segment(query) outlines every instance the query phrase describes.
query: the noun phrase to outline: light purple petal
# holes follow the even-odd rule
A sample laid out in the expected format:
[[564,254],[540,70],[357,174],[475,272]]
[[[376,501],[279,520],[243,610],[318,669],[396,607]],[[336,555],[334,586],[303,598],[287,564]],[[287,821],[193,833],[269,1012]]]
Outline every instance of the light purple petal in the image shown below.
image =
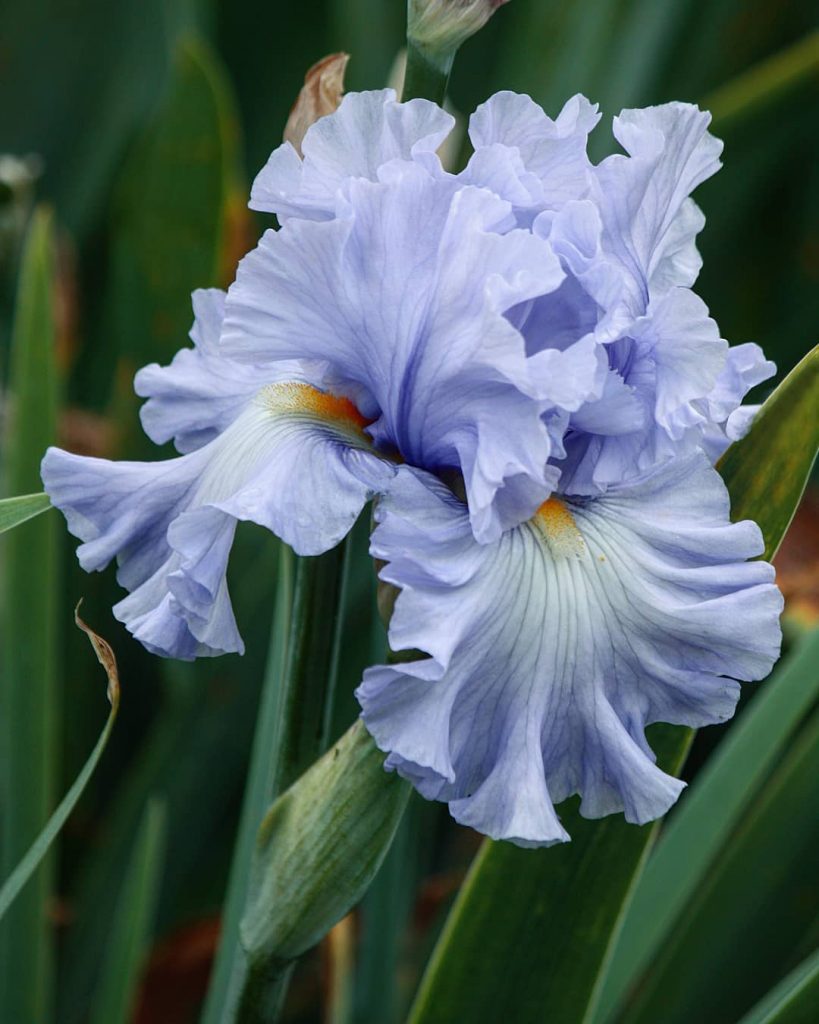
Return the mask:
[[586,151],[588,135],[600,119],[596,106],[579,94],[567,101],[557,119],[553,120],[528,96],[506,91],[494,95],[477,109],[470,119],[469,134],[476,151],[462,177],[469,183],[490,188],[509,201],[520,211],[532,213],[557,208],[569,200],[582,198],[590,189],[591,167]]
[[365,502],[390,481],[395,467],[373,453],[362,423],[352,404],[297,381],[264,385],[220,437],[190,454],[169,461],[153,463],[111,462],[49,449],[42,463],[43,484],[53,503],[64,512],[70,530],[83,542],[77,554],[86,571],[101,570],[116,556],[119,583],[131,592],[113,611],[150,651],[183,659],[243,650],[227,591],[225,572],[237,520],[250,520],[271,529],[302,554],[316,555],[338,543],[353,525]]
[[753,522],[730,524],[727,491],[702,454],[694,454],[634,484],[587,501],[551,499],[534,519],[487,545],[474,544],[465,508],[435,479],[403,468],[378,508],[371,554],[387,563],[380,577],[400,588],[389,632],[392,650],[423,650],[430,657],[368,669],[357,692],[364,720],[380,748],[390,753],[386,765],[409,778],[426,797],[448,801],[454,817],[491,837],[544,846],[568,838],[553,808],[573,793],[582,795],[581,813],[591,818],[622,811],[629,822],[644,823],[665,813],[684,785],[658,768],[643,731],[656,720],[696,726],[723,721],[732,715],[740,688],[735,681],[764,678],[779,654],[781,600],[770,564],[750,560],[764,549],[760,532]]
[[671,103],[639,110],[624,110],[614,121],[614,135],[629,154],[608,157],[597,167],[595,196],[602,215],[605,232],[605,246],[619,261],[629,276],[633,311],[638,314],[646,309],[651,289],[656,293],[671,285],[691,286],[700,266],[693,239],[702,226],[702,217],[688,197],[697,186],[719,169],[722,143],[707,132],[710,115],[689,104]]
[[151,364],[137,372],[134,383],[136,394],[149,400],[140,409],[141,421],[147,435],[159,445],[172,439],[181,453],[192,451],[213,440],[236,418],[259,387],[259,374],[255,367],[225,359],[219,352],[219,341],[224,313],[225,293],[217,289],[203,289],[193,292],[194,324],[190,333],[195,348],[180,349],[168,367]]
[[[551,439],[539,415],[550,406],[528,361],[524,339],[504,315],[512,307],[557,287],[563,275],[548,243],[521,230],[496,233],[510,225],[510,206],[488,192],[430,176],[420,166],[395,164],[380,183],[358,181],[347,184],[348,213],[330,222],[289,221],[281,231],[266,233],[258,249],[243,261],[229,295],[222,343],[228,355],[254,363],[299,358],[327,361],[338,380],[364,390],[381,413],[370,429],[379,446],[394,446],[407,462],[433,470],[459,468],[465,476],[476,534],[485,539],[528,517],[549,492],[555,472],[546,468]],[[596,361],[587,360],[593,374],[598,372]]]
[[254,181],[250,205],[253,209],[276,214],[282,221],[288,217],[326,219],[334,216],[339,189],[349,179],[361,178],[373,181],[378,180],[380,167],[394,160],[416,160],[434,172],[443,173],[435,152],[454,126],[454,119],[434,103],[421,99],[398,103],[393,89],[347,94],[335,112],[319,119],[308,129],[302,144],[303,162],[288,142],[273,152],[267,164]]

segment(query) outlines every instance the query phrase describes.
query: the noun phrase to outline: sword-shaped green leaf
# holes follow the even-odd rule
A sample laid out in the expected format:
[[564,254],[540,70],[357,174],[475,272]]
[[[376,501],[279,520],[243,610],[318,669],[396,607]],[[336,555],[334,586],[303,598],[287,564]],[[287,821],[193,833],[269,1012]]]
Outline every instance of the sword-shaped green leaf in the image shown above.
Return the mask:
[[34,493],[0,500],[0,533],[7,531],[35,517],[50,507],[50,501],[47,495],[43,493]]
[[748,434],[730,447],[717,465],[731,496],[732,520],[751,519],[758,523],[765,539],[764,559],[772,559],[795,513],[809,477],[819,446],[819,346],[803,358],[766,401],[758,413]]
[[[550,1019],[585,1022],[595,1019],[608,963],[614,951],[624,917],[660,823],[636,828],[618,817],[592,823],[579,817],[573,804],[562,816],[573,839],[567,846],[537,851],[521,850],[507,844],[486,841],[472,869],[429,964],[410,1018],[412,1024],[432,1024],[452,1020],[527,1022],[547,1013]],[[756,518],[765,537],[767,558],[772,556],[794,514],[814,460],[819,433],[819,353],[813,352],[785,379],[760,410],[748,435],[729,449],[719,467],[731,495],[734,519]],[[658,759],[669,771],[679,770],[690,741],[690,731],[669,728],[663,732],[664,744]],[[780,749],[797,714],[781,713],[785,722],[771,757]]]
[[819,1000],[819,948],[791,972],[747,1014],[742,1019],[740,1024],[814,1024]]
[[819,629],[803,639],[797,650],[776,670],[750,708],[714,754],[681,805],[638,884],[604,985],[599,1019],[608,1019],[631,984],[648,964],[656,949],[664,942],[679,915],[694,896],[718,853],[757,795],[758,790],[819,693]]
[[111,923],[100,985],[94,996],[90,1024],[128,1024],[133,1019],[134,1003],[151,933],[156,906],[165,839],[165,804],[155,797],[147,805],[134,841],[114,919]]
[[[2,671],[0,675],[0,870],[5,875],[12,871],[45,826],[56,800],[58,696],[56,652],[56,607],[59,570],[57,519],[50,515],[22,525],[4,538],[2,637]],[[13,330],[9,395],[10,415],[5,433],[6,485],[13,494],[30,494],[40,489],[39,464],[46,447],[55,440],[57,404],[53,291],[55,285],[53,224],[50,212],[40,209],[34,213],[23,252]],[[53,971],[52,929],[49,914],[53,893],[53,865],[48,857],[6,916],[0,929],[0,1021],[46,1020],[50,1012]]]

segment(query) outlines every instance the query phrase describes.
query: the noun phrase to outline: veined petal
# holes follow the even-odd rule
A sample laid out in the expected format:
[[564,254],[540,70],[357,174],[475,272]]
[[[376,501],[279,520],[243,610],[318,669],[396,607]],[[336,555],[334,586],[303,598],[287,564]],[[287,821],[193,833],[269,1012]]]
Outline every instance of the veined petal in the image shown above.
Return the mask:
[[[591,494],[644,474],[660,462],[683,455],[702,445],[704,434],[709,431],[714,414],[708,400],[725,370],[730,350],[703,302],[690,289],[672,288],[650,303],[646,315],[635,320],[628,336],[607,346],[612,375],[602,398],[582,406],[572,417],[570,433],[566,440],[567,460],[563,468],[562,489],[577,494]],[[633,419],[632,430],[622,429]]]
[[651,291],[655,294],[671,285],[691,286],[700,265],[693,238],[702,226],[702,216],[688,197],[695,188],[719,169],[722,143],[707,132],[710,115],[689,104],[672,103],[640,110],[624,110],[614,121],[614,135],[629,154],[609,156],[597,166],[595,196],[603,217],[606,249],[616,256],[629,275],[633,310],[637,315],[646,309]]
[[581,813],[592,818],[623,810],[628,821],[642,823],[664,814],[684,785],[659,769],[644,736],[645,725],[658,721],[697,726],[726,720],[733,712],[739,689],[736,681],[764,678],[779,654],[781,599],[771,565],[751,559],[764,549],[760,532],[753,522],[730,524],[727,490],[700,452],[592,500],[549,499],[533,519],[486,545],[473,544],[466,511],[456,498],[435,480],[403,467],[378,507],[371,552],[387,563],[380,576],[400,589],[389,631],[392,650],[423,650],[429,658],[368,669],[357,692],[364,720],[380,748],[390,753],[386,765],[409,778],[426,797],[447,801],[455,818],[491,836],[528,845],[545,845],[567,839],[553,806],[576,792],[582,796]]
[[598,107],[579,94],[567,101],[557,119],[553,120],[528,96],[502,90],[476,109],[470,119],[469,134],[476,151],[462,176],[466,182],[490,188],[512,203],[521,214],[531,215],[543,210],[557,208],[569,200],[582,198],[590,189],[591,165],[586,152],[588,135],[599,120]]
[[393,89],[346,94],[336,112],[318,119],[308,130],[302,143],[303,161],[288,142],[277,148],[253,183],[250,205],[253,209],[276,214],[282,221],[289,217],[327,219],[334,216],[339,189],[348,178],[360,178],[376,181],[382,166],[393,160],[416,160],[434,172],[443,173],[435,152],[454,126],[454,118],[432,102],[422,99],[399,103]]
[[180,453],[190,452],[213,440],[236,418],[259,387],[258,368],[225,359],[219,352],[219,342],[224,314],[225,293],[218,289],[199,289],[192,294],[194,321],[190,334],[194,349],[181,349],[167,367],[149,363],[135,375],[134,387],[137,394],[148,399],[139,412],[145,433],[155,442],[161,445],[172,439]]
[[[222,346],[229,356],[255,363],[295,358],[326,361],[338,380],[365,391],[381,414],[369,429],[379,447],[394,446],[407,462],[432,470],[460,468],[466,479],[475,532],[483,539],[497,535],[507,526],[527,518],[548,494],[555,474],[545,466],[552,447],[540,414],[549,406],[528,360],[524,338],[504,315],[510,308],[556,287],[564,276],[547,242],[519,229],[497,234],[511,224],[510,206],[489,192],[431,176],[418,165],[395,163],[377,184],[360,180],[347,184],[348,213],[329,222],[289,221],[278,233],[267,232],[256,251],[245,258],[228,296]],[[597,374],[596,360],[587,360],[590,374]]]
[[338,543],[351,527],[367,500],[387,485],[395,467],[373,453],[360,416],[352,403],[298,381],[263,386],[221,435],[207,445],[177,459],[155,463],[111,462],[49,449],[42,463],[42,478],[53,503],[64,512],[71,532],[83,542],[77,554],[86,571],[101,570],[116,556],[119,583],[131,592],[113,611],[150,651],[183,659],[243,650],[224,579],[236,521],[249,520],[269,528],[302,554],[316,555]]
[[760,347],[752,342],[730,348],[725,366],[708,396],[707,405],[709,420],[703,432],[702,445],[712,462],[716,462],[732,442],[741,439],[747,433],[760,406],[756,405],[740,405],[745,396],[752,388],[768,379],[776,373],[776,365],[765,357]]

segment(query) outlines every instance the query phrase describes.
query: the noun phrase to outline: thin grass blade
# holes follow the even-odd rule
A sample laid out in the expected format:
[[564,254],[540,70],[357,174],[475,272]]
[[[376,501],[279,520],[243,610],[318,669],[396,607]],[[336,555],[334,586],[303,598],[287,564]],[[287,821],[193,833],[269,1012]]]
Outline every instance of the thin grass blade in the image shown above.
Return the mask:
[[792,971],[740,1021],[740,1024],[813,1024],[819,1004],[819,948]]
[[109,645],[89,628],[75,612],[76,624],[87,634],[108,677],[108,688],[107,692],[110,708],[108,717],[96,744],[81,771],[40,834],[0,889],[0,918],[1,920],[37,869],[74,809],[97,766],[110,737],[119,708],[120,690],[115,658]]
[[[0,830],[2,837],[0,868],[4,875],[12,871],[44,828],[54,807],[58,753],[58,698],[56,648],[56,613],[59,577],[57,519],[51,515],[25,524],[6,537],[2,597],[3,670],[0,679]],[[11,355],[10,386],[11,413],[6,432],[7,486],[12,493],[25,495],[40,490],[39,464],[46,447],[54,441],[56,432],[57,388],[53,294],[55,283],[53,220],[49,211],[40,208],[33,216],[23,252],[17,297]],[[53,981],[52,929],[49,914],[53,893],[53,865],[47,858],[0,927],[0,1021],[47,1020],[50,1013]]]
[[154,920],[164,848],[166,812],[164,802],[153,798],[147,806],[135,838],[132,856],[128,864],[115,917],[111,924],[110,936],[102,972],[100,986],[95,996],[90,1017],[91,1024],[128,1024],[132,1020],[136,995]]
[[24,495],[0,500],[0,533],[7,531],[39,515],[50,507],[50,501],[47,495],[43,493]]

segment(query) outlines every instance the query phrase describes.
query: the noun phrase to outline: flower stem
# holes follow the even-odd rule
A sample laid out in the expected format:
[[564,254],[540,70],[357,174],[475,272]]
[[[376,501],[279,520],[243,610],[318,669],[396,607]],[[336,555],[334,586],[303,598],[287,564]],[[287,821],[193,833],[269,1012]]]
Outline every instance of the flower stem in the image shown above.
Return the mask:
[[271,972],[266,965],[250,970],[239,940],[239,922],[244,912],[257,832],[266,807],[285,790],[323,753],[329,743],[341,643],[341,630],[350,548],[349,542],[319,557],[298,558],[292,585],[292,553],[282,545],[279,588],[271,647],[241,821],[229,883],[222,938],[202,1024],[218,1024],[240,1003],[239,1019],[273,1021],[283,1005],[291,970]]
[[443,105],[455,52],[443,67],[430,60],[426,54],[410,39],[407,43],[406,65],[402,101],[417,98],[424,98]]

